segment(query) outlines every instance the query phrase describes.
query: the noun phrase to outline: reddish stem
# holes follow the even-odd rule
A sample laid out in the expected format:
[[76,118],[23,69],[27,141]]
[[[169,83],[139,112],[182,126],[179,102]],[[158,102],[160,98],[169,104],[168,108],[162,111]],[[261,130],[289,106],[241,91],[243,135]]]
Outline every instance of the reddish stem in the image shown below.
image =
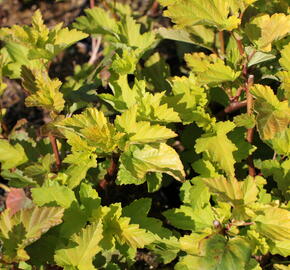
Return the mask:
[[55,136],[53,136],[50,132],[49,137],[52,147],[53,151],[55,157],[57,170],[59,170],[61,166],[61,160],[60,155],[58,149],[57,142]]
[[220,46],[220,52],[222,53],[220,53],[223,58],[225,54],[225,47],[224,36],[223,31],[219,31],[218,36],[219,36]]

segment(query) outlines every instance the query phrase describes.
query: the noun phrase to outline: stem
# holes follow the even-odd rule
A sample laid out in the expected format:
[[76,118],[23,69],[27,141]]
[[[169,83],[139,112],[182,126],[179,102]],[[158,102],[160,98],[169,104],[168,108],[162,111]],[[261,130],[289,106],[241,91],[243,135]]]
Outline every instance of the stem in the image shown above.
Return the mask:
[[244,49],[241,39],[236,38],[236,37],[232,31],[232,36],[233,36],[237,43],[238,49],[241,56],[244,56]]
[[[250,89],[254,82],[254,75],[249,75],[248,80],[248,81],[246,84],[245,91],[246,89],[247,103],[247,114],[250,115],[253,113],[253,97],[251,93],[250,94]],[[252,155],[250,155],[247,160],[248,165],[249,169],[249,175],[254,176],[256,175],[253,159]],[[246,137],[247,141],[251,144],[253,143],[254,129],[255,128],[249,128],[247,131],[247,135]]]
[[240,101],[240,102],[235,101],[233,102],[229,105],[222,111],[217,114],[217,118],[223,118],[226,114],[230,114],[231,113],[247,106],[247,102],[245,99],[244,101]]
[[54,154],[55,157],[57,170],[59,170],[61,166],[61,162],[60,155],[58,149],[57,142],[55,136],[53,136],[50,132],[49,137],[52,147]]
[[119,155],[113,153],[111,158],[110,165],[105,176],[104,175],[104,179],[100,180],[99,185],[101,188],[105,190],[107,185],[115,180],[117,173],[118,169],[118,165]]
[[220,51],[221,49],[220,53],[222,57],[223,58],[225,54],[225,47],[224,36],[223,31],[219,31],[218,36],[219,36],[220,46]]
[[99,55],[98,54],[100,47],[102,38],[100,35],[97,39],[92,37],[92,49],[91,56],[88,62],[90,64],[94,64],[98,58]]
[[158,9],[159,4],[158,1],[155,0],[152,6],[148,12],[147,13],[148,15],[155,16],[157,15]]

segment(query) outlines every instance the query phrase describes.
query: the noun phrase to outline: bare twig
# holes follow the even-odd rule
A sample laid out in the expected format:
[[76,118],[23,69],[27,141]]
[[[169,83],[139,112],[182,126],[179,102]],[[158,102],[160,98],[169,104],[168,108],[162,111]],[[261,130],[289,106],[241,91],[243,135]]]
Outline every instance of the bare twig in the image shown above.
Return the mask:
[[90,64],[94,64],[97,60],[99,56],[99,54],[98,53],[100,48],[102,37],[100,36],[99,35],[97,39],[92,37],[92,50],[90,58],[88,62]]

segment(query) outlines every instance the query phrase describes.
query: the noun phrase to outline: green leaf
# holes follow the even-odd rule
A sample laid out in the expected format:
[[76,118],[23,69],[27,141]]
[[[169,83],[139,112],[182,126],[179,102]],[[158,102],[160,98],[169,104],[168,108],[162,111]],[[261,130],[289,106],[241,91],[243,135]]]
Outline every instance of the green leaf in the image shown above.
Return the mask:
[[47,187],[43,186],[38,188],[35,188],[31,189],[32,196],[33,200],[38,206],[42,206],[53,203],[64,208],[69,208],[72,202],[76,200],[74,193],[72,190],[64,186],[61,186],[57,184],[55,184]]
[[121,232],[117,235],[121,243],[125,242],[130,246],[134,248],[143,248],[147,245],[151,244],[155,239],[154,235],[148,232],[144,229],[139,228],[139,224],[130,224],[130,218],[124,217],[123,217],[119,219],[120,228]]
[[28,159],[23,148],[20,144],[13,145],[8,142],[7,140],[1,139],[0,140],[0,160],[2,168],[3,169],[11,169],[16,167],[28,161]]
[[282,67],[286,69],[288,71],[290,71],[290,43],[289,43],[285,46],[284,47],[282,51],[281,49],[281,57],[279,61]]
[[177,136],[173,131],[163,126],[159,125],[151,125],[150,122],[141,121],[136,123],[137,113],[137,106],[132,106],[129,110],[124,112],[121,116],[117,116],[115,123],[121,132],[127,133],[130,144],[140,144],[166,141],[168,139]]
[[256,123],[255,124],[255,119],[253,115],[245,114],[245,113],[234,117],[234,122],[237,127],[244,127],[248,129],[248,128],[252,128],[254,127]]
[[80,153],[76,152],[75,154],[68,155],[63,161],[64,163],[68,163],[71,165],[66,169],[65,173],[69,176],[66,183],[68,187],[72,189],[79,185],[82,180],[85,179],[88,170],[97,166],[97,164],[96,160],[97,156],[93,154],[84,153]]
[[182,230],[201,231],[207,228],[211,228],[213,226],[213,222],[215,219],[214,214],[210,206],[208,205],[203,208],[194,208],[187,206],[182,205],[180,208],[176,209],[171,209],[164,212],[163,213],[163,214],[169,221],[171,225]]
[[234,15],[230,15],[230,1],[226,0],[225,1],[217,0],[207,0],[203,1],[193,0],[179,0],[177,1],[168,1],[164,3],[168,9],[164,13],[164,15],[171,18],[173,22],[177,24],[178,27],[182,27],[196,25],[205,25],[217,27],[220,30],[226,30],[230,31],[238,27],[240,23],[240,19]]
[[59,266],[66,267],[76,267],[73,269],[84,270],[96,270],[92,263],[94,257],[101,249],[99,243],[103,237],[102,230],[103,232],[103,227],[101,222],[96,222],[87,226],[79,233],[75,234],[71,237],[70,242],[66,248],[60,249],[55,252],[54,258],[56,262]]
[[68,28],[61,28],[63,24],[57,24],[54,28],[50,29],[44,25],[41,13],[38,9],[34,14],[32,18],[32,27],[14,25],[10,28],[0,28],[0,39],[1,39],[7,42],[14,41],[28,49],[28,59],[37,59],[41,58],[45,64],[61,51],[70,46],[78,41],[87,37],[88,35],[74,29],[69,31]]
[[197,80],[201,85],[206,84],[216,85],[228,81],[235,81],[239,76],[241,72],[236,72],[230,67],[225,65],[224,61],[219,58],[214,54],[208,56],[203,53],[194,53],[192,54],[185,54],[185,60],[187,64],[191,69],[192,72],[197,75]]
[[73,26],[87,33],[92,34],[110,34],[116,32],[117,32],[117,25],[116,20],[111,17],[110,16],[108,12],[107,13],[104,9],[97,7],[95,7],[91,9],[85,9],[85,12],[86,16],[81,16],[76,19],[76,23],[72,24],[75,25]]
[[[9,210],[5,210],[0,217],[0,238],[4,239],[8,244],[8,248],[12,246],[12,253],[8,254],[8,258],[4,258],[9,261],[15,259],[12,257],[16,256],[16,259],[25,260],[29,259],[29,257],[25,251],[24,248],[28,245],[34,242],[40,238],[42,234],[46,233],[50,228],[57,225],[61,223],[64,209],[59,207],[35,207],[27,209],[23,209],[19,211],[11,217]],[[12,234],[14,236],[11,238]]]
[[145,77],[146,81],[148,82],[150,86],[148,87],[154,91],[162,91],[170,89],[170,86],[167,80],[167,79],[170,75],[170,69],[169,65],[165,62],[164,58],[162,58],[160,54],[156,52],[145,62],[144,67],[142,71],[142,73]]
[[228,122],[220,122],[216,124],[215,131],[214,133],[207,133],[200,138],[196,140],[195,149],[197,153],[205,152],[211,161],[218,163],[221,169],[225,171],[229,176],[234,176],[234,166],[235,162],[236,162],[234,158],[233,153],[238,148],[227,138],[226,134],[233,129],[235,125],[231,122],[227,121]]
[[151,199],[147,198],[141,198],[141,199],[133,201],[130,205],[127,206],[122,209],[122,215],[125,216],[130,217],[132,223],[139,224],[140,228],[146,229],[148,231],[162,238],[167,238],[171,236],[171,232],[169,230],[162,227],[162,222],[159,220],[151,217],[147,217],[149,211],[151,207]]
[[271,253],[273,254],[277,254],[281,255],[285,257],[290,256],[290,240],[285,240],[281,241],[271,241],[270,250]]
[[246,180],[242,181],[238,181],[234,178],[230,178],[229,181],[222,177],[217,177],[213,179],[204,178],[203,180],[207,185],[212,193],[217,193],[219,201],[227,203],[233,206],[232,212],[232,216],[237,220],[246,220],[252,217],[255,214],[248,208],[256,202],[259,191],[256,182],[250,177],[246,178]]
[[50,79],[47,72],[35,71],[34,73],[26,67],[22,67],[21,76],[23,80],[23,87],[31,94],[25,99],[26,106],[35,107],[33,106],[43,107],[44,109],[58,113],[62,111],[64,107],[64,103],[63,94],[59,90],[62,83],[57,79]]
[[148,172],[159,172],[168,174],[175,178],[176,180],[183,181],[185,176],[183,166],[180,160],[178,155],[174,149],[164,143],[159,144],[161,145],[155,147],[147,145],[141,148],[134,147],[130,152],[126,152],[121,155],[121,160],[125,168],[131,172],[134,177],[143,179]]
[[[94,150],[98,153],[108,153],[113,152],[117,145],[118,140],[120,139],[123,134],[117,133],[113,125],[109,123],[103,112],[99,111],[95,108],[88,108],[80,114],[74,115],[70,118],[67,118],[57,123],[57,127],[61,128],[66,136],[69,140],[68,142],[74,147],[75,151],[81,151],[85,147],[87,155]],[[82,147],[78,146],[80,143]]]
[[80,200],[81,204],[85,207],[85,210],[88,216],[90,217],[92,214],[93,210],[99,207],[101,203],[101,199],[98,194],[96,190],[92,188],[92,186],[88,184],[82,183],[80,186],[80,190],[79,194],[80,196]]
[[247,24],[246,23],[245,31],[250,40],[255,44],[258,49],[264,52],[270,52],[272,48],[272,42],[273,42],[282,38],[288,34],[290,26],[290,15],[286,15],[282,13],[276,13],[271,16],[267,14],[262,14],[255,17]]
[[255,218],[256,230],[261,234],[273,240],[281,241],[286,240],[290,240],[290,234],[289,230],[290,222],[290,211],[285,209],[270,207],[267,208],[263,210],[264,214],[263,215],[259,215]]
[[178,29],[166,28],[162,27],[158,29],[158,33],[165,39],[168,39],[183,42],[194,44],[204,47],[210,50],[213,50],[214,37],[214,33],[212,28],[206,27],[202,25],[193,25],[195,26],[187,27],[185,31],[185,29]]
[[269,86],[265,86],[256,84],[251,88],[251,92],[254,96],[256,98],[254,106],[254,109],[257,113],[257,127],[260,135],[263,140],[268,140],[273,138],[276,134],[284,131],[288,126],[290,122],[290,109],[288,106],[288,101],[280,102],[277,97]]

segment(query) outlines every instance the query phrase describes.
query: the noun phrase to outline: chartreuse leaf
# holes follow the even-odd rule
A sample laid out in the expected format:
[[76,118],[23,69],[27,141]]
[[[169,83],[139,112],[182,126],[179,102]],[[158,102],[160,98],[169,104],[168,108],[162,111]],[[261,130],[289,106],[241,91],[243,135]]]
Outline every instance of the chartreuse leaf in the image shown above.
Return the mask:
[[142,70],[142,74],[144,74],[146,79],[146,82],[148,82],[147,87],[149,83],[149,88],[156,91],[163,91],[169,89],[170,87],[169,82],[168,84],[167,79],[170,75],[170,68],[169,66],[161,56],[159,53],[155,53],[145,62],[144,69]]
[[232,130],[236,126],[232,122],[226,121],[228,122],[220,122],[215,125],[213,132],[206,133],[200,138],[196,140],[195,150],[198,154],[203,152],[207,155],[210,160],[219,164],[220,168],[226,172],[230,176],[234,176],[234,165],[236,161],[233,156],[233,151],[237,150],[237,147],[227,138],[226,134]]
[[[67,118],[57,123],[57,126],[63,130],[71,145],[78,147],[77,144],[80,143],[85,146],[86,152],[90,152],[94,151],[97,153],[108,153],[113,152],[117,145],[118,140],[124,135],[117,132],[112,124],[108,122],[107,118],[104,116],[103,112],[99,111],[95,108],[88,108],[80,114],[74,115],[71,118]],[[77,151],[82,151],[82,147],[80,147],[75,150],[80,149]],[[76,135],[70,133],[75,131]]]
[[281,87],[285,90],[285,96],[289,101],[290,97],[290,43],[288,43],[281,51],[281,57],[279,61],[281,65],[284,69],[287,69],[284,71],[279,71],[277,74],[277,75],[282,82],[282,83]]
[[110,45],[116,48],[124,48],[133,50],[136,54],[139,57],[154,44],[155,40],[155,35],[153,31],[144,33],[140,32],[141,25],[136,22],[130,15],[122,16],[119,21],[117,21],[109,16],[107,12],[100,8],[96,7],[94,8],[85,10],[86,16],[82,16],[77,19],[74,25],[75,27],[84,31],[91,34],[104,34],[106,39],[110,40]]
[[96,269],[92,263],[94,257],[101,249],[99,243],[103,237],[103,224],[99,221],[87,226],[79,233],[72,236],[69,243],[66,248],[60,249],[55,252],[54,258],[57,264],[65,268],[65,269],[92,270]]
[[185,29],[178,29],[168,28],[162,27],[158,29],[158,33],[165,39],[168,39],[183,42],[195,44],[206,48],[210,50],[213,50],[214,37],[214,33],[212,28],[201,25],[195,25],[190,27],[186,27],[186,31]]
[[1,97],[4,92],[7,86],[8,85],[3,82],[3,69],[5,62],[4,57],[2,54],[0,57],[0,95]]
[[230,81],[235,81],[239,76],[241,72],[236,72],[230,67],[225,65],[224,61],[218,58],[216,54],[212,54],[208,56],[203,53],[195,53],[191,54],[185,54],[185,60],[187,64],[191,69],[191,70],[197,77],[197,82],[202,85],[205,84],[210,84],[214,85],[219,84],[223,82]]
[[30,59],[37,59],[41,58],[46,60],[50,60],[61,51],[70,46],[76,42],[87,37],[87,34],[81,32],[74,29],[70,30],[67,28],[62,28],[62,24],[57,24],[54,28],[50,29],[44,24],[41,13],[38,9],[34,14],[32,18],[32,27],[25,26],[21,27],[17,25],[12,26],[11,28],[0,28],[0,39],[1,39],[7,42],[12,41],[17,43],[26,47],[29,51],[28,55]]
[[191,122],[196,121],[197,125],[204,127],[209,126],[211,120],[209,116],[205,113],[204,108],[207,103],[207,97],[204,89],[199,86],[194,76],[190,75],[189,77],[175,77],[171,79],[172,84],[172,88],[173,96],[168,96],[164,98],[164,101],[168,103],[168,105],[174,109],[174,111],[178,112],[179,116],[184,124],[193,123]]
[[8,249],[8,253],[3,256],[5,261],[9,262],[13,261],[26,260],[30,259],[24,248],[41,237],[41,235],[48,231],[52,227],[57,225],[61,223],[64,209],[60,207],[34,207],[27,209],[23,209],[17,212],[15,215],[11,216],[8,209],[3,212],[0,217],[0,238],[5,242]]
[[244,113],[234,117],[234,122],[237,127],[244,127],[248,129],[249,128],[253,128],[255,125],[255,117],[252,115]]
[[132,106],[129,110],[125,111],[121,116],[117,116],[115,123],[120,132],[123,132],[127,134],[129,143],[132,144],[140,144],[165,141],[170,138],[177,136],[173,131],[163,126],[157,124],[155,125],[151,125],[150,122],[141,121],[139,122],[136,121],[137,115],[137,106]]
[[28,159],[23,148],[20,144],[13,145],[8,142],[7,140],[1,139],[0,140],[0,161],[2,169],[9,169],[14,168],[28,161]]
[[198,208],[193,208],[189,206],[182,205],[180,208],[172,209],[163,212],[163,214],[169,221],[171,225],[182,230],[201,231],[207,228],[211,228],[214,220],[215,220],[214,215],[214,213],[209,205],[204,206],[206,207],[201,208],[197,207]]
[[75,27],[81,30],[90,34],[112,34],[118,30],[116,20],[110,16],[110,14],[103,9],[98,7],[95,7],[91,9],[85,9],[85,12],[86,16],[82,16],[77,18],[75,23],[74,24]]
[[251,89],[251,93],[254,95],[255,99],[254,109],[257,113],[257,126],[261,139],[266,140],[273,139],[276,134],[284,131],[288,126],[290,122],[290,109],[288,106],[288,101],[284,101],[280,102],[277,97],[269,86],[260,85],[256,83]]
[[266,52],[270,52],[272,48],[272,42],[273,42],[282,38],[288,34],[290,26],[290,15],[286,15],[282,13],[276,13],[271,16],[267,14],[262,14],[255,17],[247,24],[246,23],[245,31],[248,37],[256,46],[260,50]]
[[281,51],[281,57],[279,61],[282,67],[288,71],[290,71],[290,43],[288,43]]
[[182,258],[177,264],[175,268],[177,270],[188,270],[192,269],[193,264],[196,269],[219,270],[244,270],[247,265],[250,261],[251,257],[251,249],[249,244],[244,238],[240,237],[236,237],[232,239],[227,239],[223,236],[219,234],[214,234],[214,235],[206,239],[201,240],[199,250],[199,256],[188,255]]
[[64,208],[69,208],[72,202],[76,200],[75,196],[73,191],[67,187],[59,185],[57,183],[50,186],[44,186],[37,188],[35,188],[31,189],[32,196],[34,203],[38,205],[38,206],[42,206],[53,203]]
[[41,107],[47,110],[57,113],[61,112],[63,110],[65,102],[63,98],[63,94],[59,90],[62,83],[57,79],[50,79],[48,75],[47,71],[36,70],[33,72],[25,67],[22,67],[21,75],[23,80],[23,87],[28,91],[30,95],[26,98],[25,102],[26,106],[32,107],[35,106]]
[[151,244],[155,239],[155,237],[153,234],[149,233],[144,229],[139,228],[139,224],[130,224],[130,218],[124,217],[123,217],[119,219],[120,231],[120,233],[116,235],[121,243],[121,244],[126,243],[131,247],[136,248],[143,248],[147,245]]
[[99,245],[104,249],[107,250],[114,248],[116,244],[116,240],[121,244],[126,244],[134,249],[139,248],[144,248],[144,246],[151,243],[156,239],[152,233],[146,231],[145,229],[139,228],[139,224],[132,224],[129,217],[121,217],[122,211],[120,204],[112,204],[108,207],[103,207],[94,211],[93,218],[95,220],[102,220],[103,226],[103,238]]
[[92,215],[93,210],[99,207],[101,202],[101,199],[98,194],[96,190],[92,188],[92,186],[88,184],[82,183],[80,186],[80,193],[79,191],[80,201],[81,203],[84,207],[86,212],[89,217]]
[[290,222],[290,211],[286,209],[277,208],[273,207],[268,207],[263,210],[263,214],[255,216],[255,224],[254,226],[257,231],[262,235],[272,240],[281,241],[286,240],[290,240],[290,234],[289,230]]
[[227,180],[221,176],[212,179],[208,178],[204,178],[203,180],[209,188],[211,192],[218,194],[220,201],[227,202],[231,203],[234,206],[238,206],[242,204],[246,205],[255,202],[257,198],[258,193],[258,189],[254,180],[250,177],[243,181],[238,181],[234,177]]
[[165,143],[160,144],[155,146],[145,145],[141,147],[136,147],[138,146],[131,147],[130,151],[124,152],[121,156],[121,161],[123,165],[134,177],[138,178],[143,179],[148,172],[157,172],[169,174],[177,180],[184,181],[185,173],[182,164],[176,151]]
[[96,162],[97,155],[87,152],[88,153],[75,152],[75,153],[68,155],[62,162],[70,164],[65,173],[69,176],[66,183],[68,187],[72,189],[79,185],[81,181],[85,178],[88,170],[97,166],[97,160]]
[[169,123],[170,122],[181,122],[177,112],[175,112],[172,108],[168,108],[168,104],[162,102],[165,96],[165,92],[153,94],[146,92],[146,81],[138,81],[136,78],[133,88],[129,87],[127,75],[122,75],[117,78],[110,81],[110,85],[114,95],[108,94],[101,94],[98,96],[107,102],[116,110],[120,112],[123,112],[131,107],[136,104],[138,105],[137,115],[140,120],[145,120],[149,121]]
[[140,228],[146,229],[147,231],[151,232],[156,235],[167,238],[171,236],[171,232],[167,229],[162,227],[162,222],[159,220],[151,217],[147,217],[149,211],[151,206],[151,199],[147,198],[141,198],[141,199],[133,201],[130,205],[127,206],[122,209],[122,215],[125,216],[130,217],[132,223],[139,224]]
[[272,176],[273,176],[273,180],[277,183],[278,188],[286,199],[287,200],[289,200],[290,196],[289,190],[290,186],[290,163],[289,159],[281,163],[280,163],[276,160],[265,160],[259,163],[257,163],[257,166],[262,172],[265,177]]
[[217,27],[220,30],[228,30],[230,31],[238,27],[240,23],[240,19],[234,15],[230,15],[231,1],[227,0],[223,1],[219,0],[207,0],[203,1],[193,0],[179,0],[177,1],[161,1],[161,4],[165,5],[168,9],[164,13],[165,16],[170,17],[175,24],[180,28],[188,26],[197,25],[205,25]]

